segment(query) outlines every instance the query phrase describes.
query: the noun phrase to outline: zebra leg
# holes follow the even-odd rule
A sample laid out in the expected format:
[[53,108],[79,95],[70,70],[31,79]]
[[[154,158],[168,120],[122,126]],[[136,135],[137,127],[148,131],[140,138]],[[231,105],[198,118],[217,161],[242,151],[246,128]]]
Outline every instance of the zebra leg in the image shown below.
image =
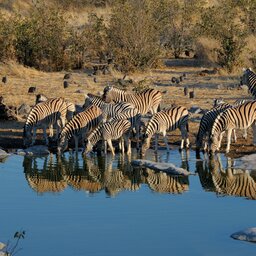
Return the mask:
[[243,129],[243,138],[246,139],[247,139],[247,129],[245,129],[247,128]]
[[47,133],[46,129],[47,131],[47,128],[44,124],[43,129],[43,135],[45,142],[46,145],[50,144],[49,143]]
[[78,153],[78,136],[74,135],[75,147],[75,151],[77,155]]
[[253,130],[253,145],[256,146],[256,122],[254,122],[252,126]]
[[219,140],[217,149],[218,151],[221,147],[221,144],[224,133],[225,132],[220,133],[219,138]]
[[131,146],[130,133],[129,133],[125,135],[124,134],[124,139],[127,149],[127,154],[131,154]]
[[235,129],[231,130],[233,131],[233,134],[234,142],[238,141],[237,140],[237,138]]
[[36,137],[36,133],[37,127],[34,126],[33,128],[32,141],[31,145],[34,145],[35,143]]
[[53,129],[53,124],[50,124],[49,127],[49,137],[53,137],[53,132],[54,134]]
[[115,155],[115,153],[112,143],[111,139],[108,139],[107,142],[108,146],[109,146],[113,156]]
[[229,129],[227,132],[227,143],[226,152],[227,154],[230,150],[230,146],[231,140],[232,130],[234,129]]
[[155,135],[155,153],[157,153],[158,149],[158,136],[160,135],[156,134]]
[[166,132],[164,132],[163,135],[163,139],[167,149],[168,154],[170,152],[170,148],[168,142],[166,134]]

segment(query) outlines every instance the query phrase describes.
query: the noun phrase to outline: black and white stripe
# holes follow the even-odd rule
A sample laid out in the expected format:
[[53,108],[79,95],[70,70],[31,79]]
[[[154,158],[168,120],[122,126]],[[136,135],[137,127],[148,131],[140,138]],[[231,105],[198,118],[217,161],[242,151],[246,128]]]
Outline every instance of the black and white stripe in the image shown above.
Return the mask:
[[66,148],[68,144],[69,139],[74,136],[75,142],[75,149],[77,153],[78,151],[78,141],[80,137],[82,137],[82,141],[83,143],[85,137],[88,133],[99,125],[102,120],[102,113],[101,109],[94,105],[92,105],[92,106],[74,116],[65,126],[62,131],[59,137],[58,144],[58,151],[59,153],[63,152]]
[[196,138],[196,149],[198,152],[201,148],[204,140],[205,140],[205,143],[203,149],[206,151],[208,147],[208,142],[207,138],[209,139],[210,132],[213,124],[218,115],[227,109],[232,107],[230,104],[221,102],[223,103],[219,104],[216,104],[216,107],[206,112],[202,117],[200,121],[199,129]]
[[119,146],[122,151],[123,154],[124,152],[124,147],[123,138],[126,142],[127,147],[128,146],[130,142],[128,135],[126,134],[129,130],[131,126],[131,123],[127,120],[117,119],[119,120],[115,120],[108,122],[104,123],[99,126],[90,134],[89,135],[85,141],[85,146],[84,153],[82,154],[86,154],[91,151],[92,151],[97,142],[101,140],[104,142],[105,150],[105,155],[107,152],[107,148],[106,144],[108,144],[111,150],[112,154],[112,155],[116,155],[112,144],[112,140],[116,140],[120,139],[119,142]]
[[168,152],[169,148],[166,135],[167,131],[172,131],[176,129],[180,129],[182,138],[180,148],[182,149],[184,146],[184,140],[186,140],[186,147],[190,146],[189,145],[188,130],[188,110],[184,107],[180,106],[176,106],[164,110],[154,114],[147,124],[143,141],[142,150],[142,155],[145,155],[146,150],[150,147],[150,141],[153,135],[156,134],[155,139],[155,151],[157,151],[158,145],[158,133],[162,133],[164,138],[163,138],[166,145]]
[[256,74],[250,69],[244,69],[243,76],[242,74],[241,80],[241,84],[244,84],[248,86],[248,89],[251,94],[255,100],[256,96]]
[[[210,152],[214,152],[220,148],[222,138],[225,131],[227,131],[227,143],[226,152],[228,153],[230,149],[231,138],[231,134],[233,129],[246,129],[252,125],[255,121],[256,117],[256,101],[251,101],[236,107],[230,108],[227,109],[218,115],[214,122],[212,126],[210,137]],[[253,126],[253,134],[254,136],[253,143],[256,144],[256,136],[255,123]]]
[[[67,109],[67,105],[65,99],[61,98],[53,98],[35,105],[31,110],[27,118],[25,123],[23,132],[24,146],[34,145],[36,137],[36,130],[39,126],[43,128],[45,142],[48,144],[48,137],[46,131],[47,127],[53,127],[56,123],[57,127],[56,138],[58,137],[60,130],[64,127],[66,120]],[[33,134],[31,133],[33,128]],[[52,135],[54,134],[49,134]]]
[[106,103],[101,97],[91,94],[87,94],[86,96],[85,94],[85,102],[83,106],[85,110],[88,106],[95,105],[97,106],[102,110],[103,122],[105,122],[114,117],[125,112],[128,114],[130,112],[131,112],[131,116],[130,117],[135,115],[139,112],[134,106],[134,104],[127,102],[123,102],[123,101],[115,103],[115,104],[110,103]]
[[159,91],[155,89],[147,89],[142,92],[138,93],[127,92],[123,90],[115,88],[111,86],[107,86],[106,88],[105,86],[103,98],[106,102],[110,102],[112,101],[117,103],[118,102],[122,101],[126,102],[133,103],[135,107],[139,110],[139,112],[143,115],[147,114],[149,112],[153,114],[156,113],[159,108],[160,104],[162,100],[162,93]]

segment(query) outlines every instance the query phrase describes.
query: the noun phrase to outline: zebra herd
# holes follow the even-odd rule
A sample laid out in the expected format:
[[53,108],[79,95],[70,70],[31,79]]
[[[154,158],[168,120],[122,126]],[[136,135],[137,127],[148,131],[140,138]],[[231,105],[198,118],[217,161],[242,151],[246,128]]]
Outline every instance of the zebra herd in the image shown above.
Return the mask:
[[[35,144],[36,130],[39,127],[43,128],[44,139],[47,146],[49,142],[46,130],[49,127],[49,135],[53,137],[53,128],[56,128],[55,138],[57,141],[57,150],[59,154],[66,150],[69,141],[73,136],[75,143],[75,149],[78,153],[78,146],[80,142],[83,146],[83,154],[90,152],[96,147],[102,149],[106,154],[108,145],[113,155],[116,153],[112,144],[112,140],[119,140],[119,149],[123,154],[127,148],[127,154],[131,154],[131,139],[135,134],[137,151],[138,149],[143,157],[150,145],[151,138],[155,135],[155,149],[157,152],[158,144],[158,134],[162,134],[169,153],[169,147],[166,135],[167,131],[172,131],[178,128],[181,132],[181,141],[180,148],[188,148],[190,144],[188,132],[189,111],[183,106],[171,106],[160,110],[160,104],[163,97],[163,93],[155,89],[147,89],[139,93],[128,92],[111,86],[106,86],[101,97],[91,94],[86,95],[82,111],[75,115],[75,105],[63,98],[53,98],[49,99],[42,95],[37,95],[36,104],[30,112],[24,125],[23,140],[26,147]],[[255,124],[256,116],[256,100],[248,101],[242,100],[235,102],[233,105],[217,100],[212,109],[208,111],[202,116],[198,132],[196,138],[196,147],[197,151],[201,150],[204,140],[205,142],[203,149],[212,152],[220,149],[222,138],[225,131],[227,131],[227,143],[226,152],[230,151],[231,134],[234,133],[234,139],[236,142],[236,136],[235,129],[243,129],[245,139],[247,135],[247,128],[252,126],[254,138],[252,143],[256,144],[256,128]],[[256,98],[256,74],[249,69],[245,69],[240,83],[246,84],[251,94]],[[146,114],[150,114],[149,122],[145,123],[144,119]]]

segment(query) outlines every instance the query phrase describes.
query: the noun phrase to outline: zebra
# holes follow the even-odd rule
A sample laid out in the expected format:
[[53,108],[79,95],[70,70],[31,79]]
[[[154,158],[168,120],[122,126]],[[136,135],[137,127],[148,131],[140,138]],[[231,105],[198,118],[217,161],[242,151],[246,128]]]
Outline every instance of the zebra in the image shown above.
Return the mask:
[[130,117],[137,115],[139,111],[135,108],[134,104],[127,102],[121,102],[123,101],[114,104],[110,103],[106,103],[101,97],[88,93],[89,94],[85,95],[85,102],[83,106],[84,109],[87,109],[85,108],[92,105],[92,104],[97,106],[102,110],[103,122],[105,122],[110,118],[114,117],[119,114],[121,113],[128,112],[126,111],[131,112],[132,115]]
[[[23,143],[25,147],[32,145],[34,145],[36,137],[36,131],[38,127],[42,126],[44,138],[46,145],[49,143],[48,138],[46,131],[47,127],[53,127],[54,124],[57,124],[56,138],[58,138],[60,131],[64,126],[66,121],[67,105],[65,99],[60,97],[61,98],[56,98],[50,99],[44,102],[39,103],[32,108],[26,120],[23,130]],[[50,129],[50,136],[53,136],[53,130]],[[31,133],[33,129],[33,134]]]
[[[196,138],[196,150],[198,153],[200,149],[202,146],[203,140],[207,137],[209,138],[210,131],[212,127],[214,121],[220,113],[221,113],[227,109],[230,108],[238,106],[242,104],[250,101],[251,100],[244,99],[240,99],[235,101],[232,105],[224,101],[222,97],[218,99],[214,99],[213,106],[213,108],[206,112],[202,117],[200,123],[198,132]],[[235,129],[233,129],[233,134],[234,140],[236,143],[237,138],[236,134]],[[244,129],[243,138],[247,139],[247,129]],[[208,147],[208,144],[206,140],[204,145],[203,150],[206,151]]]
[[[198,131],[196,138],[196,149],[197,153],[199,152],[205,138],[208,137],[209,139],[210,131],[214,122],[218,115],[227,109],[232,107],[230,104],[221,102],[222,103],[213,108],[205,113],[203,115],[200,121],[200,123]],[[203,148],[205,152],[206,151],[208,146],[208,144],[206,140]],[[236,140],[235,132],[234,135],[234,136]]]
[[160,105],[161,100],[162,102],[162,93],[159,91],[155,89],[147,89],[139,93],[135,93],[127,92],[123,90],[116,88],[112,86],[108,86],[104,88],[104,92],[103,97],[104,101],[109,102],[113,101],[114,102],[118,102],[123,101],[133,103],[138,110],[143,115],[147,114],[149,112],[152,114],[156,113],[159,109]]
[[124,136],[124,139],[129,148],[130,141],[128,135],[126,134],[129,130],[131,126],[131,124],[128,120],[118,119],[119,120],[115,120],[108,122],[106,122],[97,127],[92,133],[90,133],[85,141],[85,148],[83,152],[84,157],[88,152],[92,151],[93,148],[99,140],[103,140],[104,141],[105,151],[105,155],[107,152],[107,147],[106,142],[109,146],[113,156],[115,155],[114,149],[112,144],[112,140],[118,140],[119,138],[119,146],[122,151],[123,155],[124,153],[124,145],[122,140]]
[[218,115],[213,124],[211,129],[210,138],[210,152],[213,153],[220,148],[221,142],[224,133],[227,129],[227,142],[226,153],[228,153],[230,149],[231,136],[232,130],[237,128],[240,129],[246,129],[252,125],[253,129],[253,144],[256,144],[256,128],[255,124],[256,114],[256,100],[254,101],[248,102],[239,106],[227,109]]
[[241,84],[245,84],[249,87],[248,88],[249,91],[255,100],[256,97],[256,74],[249,68],[243,70],[243,74],[241,78]]
[[[136,147],[138,151],[139,149],[140,129],[142,125],[141,116],[137,109],[128,109],[127,111],[120,113],[118,113],[112,118],[108,120],[110,121],[123,119],[125,120],[129,120],[131,124],[131,127],[129,131],[129,137],[131,137],[131,135],[135,130],[136,143]],[[127,153],[130,154],[131,152],[131,146],[129,143],[129,146],[127,150]]]
[[169,147],[166,136],[166,131],[172,131],[178,128],[180,129],[182,138],[181,142],[180,149],[183,149],[184,145],[184,140],[186,140],[186,147],[189,147],[188,128],[188,118],[189,116],[188,111],[185,107],[181,106],[174,106],[156,113],[152,116],[147,125],[145,132],[141,151],[141,155],[144,156],[146,151],[150,145],[150,141],[153,135],[156,134],[155,139],[155,152],[157,152],[158,144],[158,132],[163,134],[165,144],[169,153]]
[[[67,100],[65,100],[67,105],[67,116],[66,114],[67,121],[70,121],[73,117],[76,111],[76,107],[75,104]],[[36,96],[36,100],[35,104],[37,104],[43,102],[44,102],[50,99],[46,95],[42,94],[37,94]]]
[[60,134],[58,141],[58,151],[59,155],[61,153],[67,148],[69,139],[73,136],[75,141],[75,148],[76,154],[78,151],[78,140],[81,135],[82,137],[82,141],[83,143],[85,137],[90,131],[94,129],[99,125],[102,120],[102,113],[101,109],[94,105],[92,105],[92,106],[74,116],[65,126]]

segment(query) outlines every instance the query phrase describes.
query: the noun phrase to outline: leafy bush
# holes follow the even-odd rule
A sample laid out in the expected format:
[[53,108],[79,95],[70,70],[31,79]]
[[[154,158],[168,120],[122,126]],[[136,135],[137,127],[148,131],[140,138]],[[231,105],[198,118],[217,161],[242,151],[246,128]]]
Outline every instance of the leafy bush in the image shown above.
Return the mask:
[[152,21],[152,16],[149,11],[149,7],[145,1],[138,1],[133,0],[125,2],[124,4],[118,4],[113,10],[113,12],[108,30],[109,46],[113,53],[116,66],[117,65],[125,72],[133,71],[136,69],[143,69],[152,66],[159,54],[159,34],[156,27]]
[[239,15],[238,16],[239,11],[234,3],[234,1],[230,0],[230,1],[221,2],[219,5],[207,8],[202,16],[202,21],[200,27],[201,34],[209,36],[217,40],[220,44],[220,48],[215,49],[217,53],[218,57],[218,64],[227,69],[228,72],[232,72],[233,68],[240,62],[240,55],[246,44],[245,45],[246,32],[243,25],[242,21],[238,19]]

